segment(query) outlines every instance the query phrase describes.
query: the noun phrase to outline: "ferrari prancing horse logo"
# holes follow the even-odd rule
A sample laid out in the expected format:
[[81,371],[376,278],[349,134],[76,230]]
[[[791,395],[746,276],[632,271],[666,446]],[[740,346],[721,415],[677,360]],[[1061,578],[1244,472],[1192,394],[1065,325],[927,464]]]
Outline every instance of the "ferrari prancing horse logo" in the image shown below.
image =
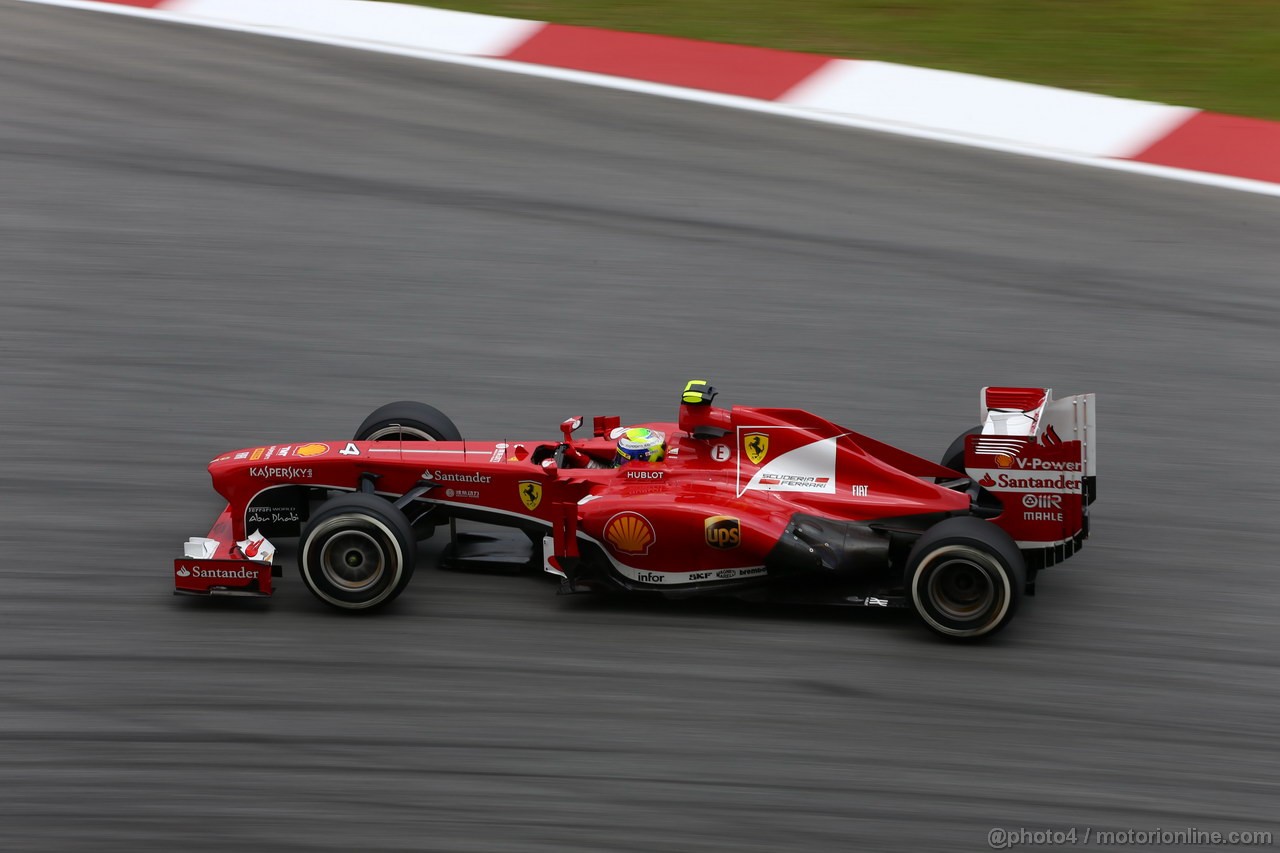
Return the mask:
[[748,457],[753,464],[759,465],[767,455],[769,440],[768,434],[760,432],[753,432],[744,434],[744,441],[745,451]]
[[543,489],[542,484],[536,481],[530,481],[526,480],[519,483],[519,493],[522,501],[526,508],[531,511],[536,510],[540,503],[542,498]]

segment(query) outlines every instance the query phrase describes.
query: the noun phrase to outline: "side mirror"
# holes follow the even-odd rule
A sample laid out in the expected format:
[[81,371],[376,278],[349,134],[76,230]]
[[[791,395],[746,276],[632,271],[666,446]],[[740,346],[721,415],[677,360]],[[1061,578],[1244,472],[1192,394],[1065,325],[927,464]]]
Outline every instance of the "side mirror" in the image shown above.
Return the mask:
[[583,416],[574,416],[567,419],[561,423],[560,427],[566,443],[570,441],[572,433],[581,427],[583,423]]

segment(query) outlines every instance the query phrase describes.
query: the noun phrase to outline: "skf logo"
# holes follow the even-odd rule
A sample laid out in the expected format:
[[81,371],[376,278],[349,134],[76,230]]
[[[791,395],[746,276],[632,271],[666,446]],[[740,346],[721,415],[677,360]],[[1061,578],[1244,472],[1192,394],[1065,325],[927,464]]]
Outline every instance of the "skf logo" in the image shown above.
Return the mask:
[[317,456],[327,453],[330,449],[327,444],[319,443],[311,443],[298,446],[294,451],[294,456],[307,457]]
[[997,455],[995,459],[996,464],[1001,468],[1006,469],[1011,468],[1015,461],[1011,455],[1002,453]]
[[752,463],[758,465],[764,460],[768,452],[769,438],[768,434],[759,432],[753,432],[744,434],[744,445],[746,454]]
[[712,548],[723,549],[737,548],[741,540],[741,532],[739,519],[727,516],[714,516],[706,519],[704,524],[706,544]]
[[526,480],[519,483],[519,495],[525,507],[531,511],[536,510],[540,503],[542,498],[543,490],[542,484],[536,481],[530,481]]
[[656,539],[656,534],[651,523],[642,515],[628,510],[615,515],[609,519],[604,528],[604,538],[616,551],[626,554],[645,555]]

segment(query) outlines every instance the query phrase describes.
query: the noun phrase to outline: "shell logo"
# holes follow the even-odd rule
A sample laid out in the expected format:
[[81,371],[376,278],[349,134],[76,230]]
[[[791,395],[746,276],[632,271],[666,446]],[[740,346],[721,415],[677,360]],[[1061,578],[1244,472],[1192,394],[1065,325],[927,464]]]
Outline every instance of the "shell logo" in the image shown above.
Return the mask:
[[995,459],[996,464],[1001,468],[1006,469],[1012,467],[1014,461],[1011,455],[1002,453],[997,455]]
[[656,534],[652,525],[644,516],[634,512],[626,511],[617,514],[610,518],[604,527],[604,538],[619,553],[642,555],[647,554],[656,539]]
[[309,457],[318,456],[329,452],[330,448],[327,444],[319,443],[309,443],[297,447],[293,452],[294,456],[305,457]]

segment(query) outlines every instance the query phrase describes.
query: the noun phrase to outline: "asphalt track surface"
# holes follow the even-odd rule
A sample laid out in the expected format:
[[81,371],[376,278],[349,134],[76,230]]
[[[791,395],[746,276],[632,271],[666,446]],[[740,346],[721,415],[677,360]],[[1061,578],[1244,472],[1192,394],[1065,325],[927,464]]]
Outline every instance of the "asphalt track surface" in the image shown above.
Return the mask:
[[[1273,199],[492,72],[0,0],[0,298],[3,593],[0,597],[0,850],[782,851],[986,849],[988,829],[1275,829],[1280,757],[1276,496],[1280,229]],[[435,402],[475,437],[546,437],[570,413],[666,418],[688,377],[711,377],[727,402],[803,406],[931,457],[974,420],[979,385],[1028,383],[1100,394],[1102,467],[1094,537],[1080,556],[1047,574],[1011,629],[988,645],[940,644],[907,616],[704,604],[623,604],[557,595],[542,578],[446,573],[426,564],[394,608],[362,619],[329,612],[305,593],[292,568],[269,604],[172,598],[169,561],[218,511],[203,465],[218,451],[269,441],[346,437],[374,405],[405,397]]]

